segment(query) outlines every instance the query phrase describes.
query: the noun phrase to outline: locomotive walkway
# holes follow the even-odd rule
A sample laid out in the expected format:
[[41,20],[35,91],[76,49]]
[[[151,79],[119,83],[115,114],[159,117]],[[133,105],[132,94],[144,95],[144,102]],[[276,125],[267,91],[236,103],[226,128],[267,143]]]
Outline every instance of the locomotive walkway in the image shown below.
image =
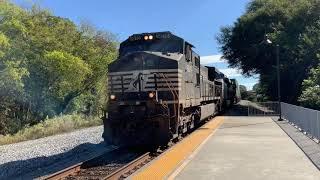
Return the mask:
[[277,124],[271,117],[226,116],[221,116],[215,118],[202,127],[197,130],[178,144],[166,152],[147,166],[131,176],[131,179],[177,179],[181,180],[190,179],[214,179],[218,180],[239,179],[261,179],[320,180],[320,172],[299,147],[294,142]]

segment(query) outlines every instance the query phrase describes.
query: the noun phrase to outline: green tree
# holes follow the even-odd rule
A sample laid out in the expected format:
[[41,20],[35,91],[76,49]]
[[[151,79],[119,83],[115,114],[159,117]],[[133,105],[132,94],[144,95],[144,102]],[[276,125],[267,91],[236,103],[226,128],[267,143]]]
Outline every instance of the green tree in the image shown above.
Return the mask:
[[248,95],[248,94],[246,86],[242,85],[239,86],[240,90],[241,98],[243,99],[247,99]]
[[303,90],[302,94],[299,99],[299,100],[304,107],[312,108],[315,109],[320,110],[320,64],[317,68],[313,68],[310,73],[310,77],[307,79],[303,81]]
[[58,51],[52,51],[54,52],[49,52],[45,54],[42,62],[42,66],[45,67],[46,73],[50,74],[48,81],[49,83],[48,89],[54,96],[58,98],[62,98],[69,92],[74,89],[80,89],[83,81],[84,81],[87,75],[91,73],[90,68],[89,70],[89,65],[79,58],[72,55],[71,54]]
[[[116,43],[111,34],[103,31],[98,31],[95,27],[87,25],[91,28],[84,29],[82,25],[78,27],[72,22],[67,19],[53,16],[48,12],[34,7],[31,12],[27,22],[27,26],[30,32],[30,46],[31,50],[28,55],[30,60],[28,64],[31,77],[26,89],[29,93],[37,113],[42,118],[48,115],[51,116],[61,113],[67,113],[76,109],[69,108],[70,104],[77,98],[85,94],[89,98],[80,98],[84,101],[78,101],[78,106],[89,106],[87,101],[92,101],[93,94],[90,92],[96,92],[96,88],[101,81],[106,76],[108,64],[116,57]],[[61,64],[57,68],[57,62],[63,63],[67,63]],[[55,82],[55,78],[60,78],[60,81]],[[70,66],[66,65],[71,62]],[[65,61],[69,59],[70,62]]]
[[0,6],[0,74],[0,134],[4,134],[13,132],[18,130],[21,126],[21,121],[18,119],[24,119],[24,115],[22,113],[18,113],[21,109],[22,104],[16,102],[22,102],[25,96],[23,89],[24,85],[23,78],[27,77],[29,73],[24,66],[21,58],[16,50],[16,41],[25,34],[25,29],[20,20],[24,14],[20,9],[12,5],[6,1],[0,1]]
[[0,33],[0,58],[2,58],[5,54],[6,49],[9,47],[9,41],[7,37],[1,32]]
[[255,83],[252,89],[253,91],[258,92],[260,89],[260,83],[256,83],[256,85]]
[[85,113],[89,115],[96,115],[100,109],[105,107],[106,101],[105,97],[107,93],[106,84],[108,64],[116,59],[118,43],[115,38],[111,33],[99,30],[88,23],[82,23],[79,27],[68,19],[55,16],[48,11],[35,6],[30,9],[23,9],[6,0],[0,1],[0,104],[0,134],[13,133],[24,126],[35,124],[49,116],[50,117],[62,113],[72,113],[74,112]]
[[[221,45],[221,50],[231,67],[236,67],[241,69],[244,75],[249,75],[260,74],[260,82],[263,86],[262,91],[270,100],[276,100],[277,96],[277,76],[275,67],[276,61],[275,44],[279,44],[280,50],[280,60],[281,82],[282,87],[281,92],[283,101],[292,103],[296,103],[302,88],[301,83],[308,76],[308,72],[319,62],[317,55],[319,53],[320,41],[320,0],[254,0],[248,4],[246,12],[231,26],[222,28],[218,40]],[[273,42],[272,46],[264,42],[266,34]]]
[[254,90],[248,91],[246,87],[247,86],[241,85],[240,86],[241,99],[246,100],[253,101],[257,101],[257,95],[255,91]]
[[268,101],[269,100],[268,97],[265,96],[264,91],[265,93],[264,88],[261,83],[256,83],[253,87],[253,89],[251,89],[255,92],[257,99],[257,101],[262,102]]
[[[46,98],[50,100],[54,100],[57,104],[57,109],[52,109],[50,110],[56,110],[52,112],[62,112],[63,108],[61,111],[59,104],[62,104],[69,92],[75,91],[82,88],[84,81],[88,75],[92,73],[90,68],[88,64],[86,64],[83,60],[68,53],[63,52],[59,51],[51,51],[53,52],[48,52],[44,55],[44,59],[39,63],[40,67],[45,68],[41,70],[47,75],[47,81],[45,89],[46,89]],[[51,109],[52,102],[46,102],[46,103]]]

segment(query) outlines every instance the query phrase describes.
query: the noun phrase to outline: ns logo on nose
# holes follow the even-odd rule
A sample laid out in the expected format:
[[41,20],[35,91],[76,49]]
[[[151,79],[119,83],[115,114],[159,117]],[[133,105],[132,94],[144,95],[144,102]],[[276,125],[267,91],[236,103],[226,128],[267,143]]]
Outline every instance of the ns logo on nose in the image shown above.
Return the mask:
[[133,77],[129,84],[129,85],[128,91],[139,91],[137,90],[141,89],[141,81],[143,80],[142,77],[143,74],[141,72],[137,72],[133,74]]

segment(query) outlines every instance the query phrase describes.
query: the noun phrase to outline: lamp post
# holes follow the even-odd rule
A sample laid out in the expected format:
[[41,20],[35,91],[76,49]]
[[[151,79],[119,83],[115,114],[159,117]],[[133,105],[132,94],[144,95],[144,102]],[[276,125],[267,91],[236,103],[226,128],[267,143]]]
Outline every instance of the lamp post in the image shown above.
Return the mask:
[[[283,121],[282,117],[281,104],[281,93],[280,76],[280,59],[279,44],[276,44],[276,51],[277,67],[277,83],[278,99],[279,113],[279,117],[278,121]],[[269,44],[273,44],[273,43],[266,35],[266,42]]]

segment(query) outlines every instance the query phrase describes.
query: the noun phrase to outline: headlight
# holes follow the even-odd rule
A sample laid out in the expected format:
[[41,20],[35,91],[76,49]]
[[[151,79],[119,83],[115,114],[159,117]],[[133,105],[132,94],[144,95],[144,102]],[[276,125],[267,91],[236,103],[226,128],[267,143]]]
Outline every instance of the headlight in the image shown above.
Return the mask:
[[116,96],[112,94],[111,96],[110,94],[110,99],[113,100],[117,99],[116,98]]
[[149,38],[149,36],[144,36],[144,40],[148,40]]
[[150,40],[154,39],[153,38],[152,34],[151,36],[150,34],[148,38],[150,39],[148,40]]
[[154,97],[154,93],[152,92],[149,93],[149,98],[153,98]]

